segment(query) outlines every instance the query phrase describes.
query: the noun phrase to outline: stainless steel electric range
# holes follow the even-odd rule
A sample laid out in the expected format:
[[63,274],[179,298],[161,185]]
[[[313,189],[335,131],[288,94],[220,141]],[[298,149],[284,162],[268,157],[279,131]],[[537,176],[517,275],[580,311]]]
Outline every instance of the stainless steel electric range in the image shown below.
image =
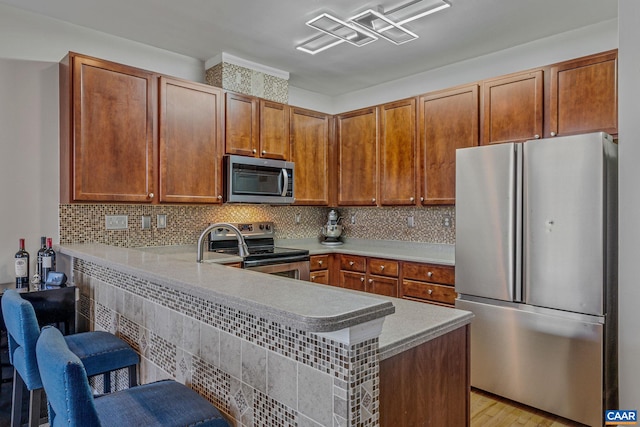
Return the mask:
[[[251,270],[309,281],[309,251],[307,250],[279,247],[275,247],[275,231],[273,222],[249,222],[247,223],[232,223],[242,234],[249,250],[249,255],[243,257],[242,267]],[[239,254],[237,235],[230,230],[221,227],[213,229],[209,235],[209,251],[230,254]]]

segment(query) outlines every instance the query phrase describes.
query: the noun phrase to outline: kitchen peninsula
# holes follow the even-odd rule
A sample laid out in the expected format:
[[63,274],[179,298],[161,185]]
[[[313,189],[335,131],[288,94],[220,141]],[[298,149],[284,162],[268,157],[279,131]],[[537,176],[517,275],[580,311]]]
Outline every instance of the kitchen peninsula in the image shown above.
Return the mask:
[[[190,386],[215,404],[239,426],[278,425],[323,426],[428,425],[469,425],[469,324],[472,314],[464,311],[356,292],[222,266],[215,262],[199,263],[179,256],[96,244],[59,245],[60,263],[71,280],[80,290],[79,329],[107,330],[119,334],[142,355],[141,382],[171,377]],[[228,262],[220,255],[216,262]]]

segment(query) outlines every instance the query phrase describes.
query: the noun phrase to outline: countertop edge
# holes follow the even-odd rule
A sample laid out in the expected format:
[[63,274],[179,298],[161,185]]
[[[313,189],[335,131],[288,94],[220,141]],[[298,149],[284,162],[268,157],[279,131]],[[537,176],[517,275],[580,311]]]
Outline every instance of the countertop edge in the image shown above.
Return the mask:
[[467,314],[440,324],[427,332],[423,331],[413,334],[401,340],[381,346],[380,345],[379,352],[380,361],[390,358],[407,350],[416,347],[471,323],[474,316],[471,312],[467,312]]

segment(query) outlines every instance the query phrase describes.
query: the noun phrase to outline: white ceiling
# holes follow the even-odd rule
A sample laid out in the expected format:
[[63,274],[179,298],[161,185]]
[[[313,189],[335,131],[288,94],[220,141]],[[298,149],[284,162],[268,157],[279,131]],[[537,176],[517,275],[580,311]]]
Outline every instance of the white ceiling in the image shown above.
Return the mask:
[[314,56],[296,50],[295,46],[318,34],[304,23],[323,11],[345,19],[367,9],[382,6],[386,11],[408,0],[76,0],[0,0],[0,2],[86,27],[206,61],[223,52],[251,61],[290,72],[290,84],[299,88],[334,96],[393,80],[566,31],[617,18],[617,0],[450,0],[450,8],[407,24],[407,28],[418,34],[420,38],[399,46],[380,40],[360,48],[344,43]]

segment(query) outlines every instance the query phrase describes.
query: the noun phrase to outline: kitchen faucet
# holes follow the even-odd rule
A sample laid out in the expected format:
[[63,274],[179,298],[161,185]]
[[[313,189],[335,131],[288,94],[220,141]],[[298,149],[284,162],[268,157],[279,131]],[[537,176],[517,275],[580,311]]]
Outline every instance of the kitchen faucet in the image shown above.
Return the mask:
[[209,225],[201,234],[198,240],[197,249],[197,262],[201,263],[203,259],[203,243],[206,235],[212,230],[216,228],[221,228],[226,229],[235,233],[237,237],[238,243],[239,256],[243,257],[243,258],[249,255],[249,251],[243,236],[238,228],[231,224],[227,223],[215,223]]

